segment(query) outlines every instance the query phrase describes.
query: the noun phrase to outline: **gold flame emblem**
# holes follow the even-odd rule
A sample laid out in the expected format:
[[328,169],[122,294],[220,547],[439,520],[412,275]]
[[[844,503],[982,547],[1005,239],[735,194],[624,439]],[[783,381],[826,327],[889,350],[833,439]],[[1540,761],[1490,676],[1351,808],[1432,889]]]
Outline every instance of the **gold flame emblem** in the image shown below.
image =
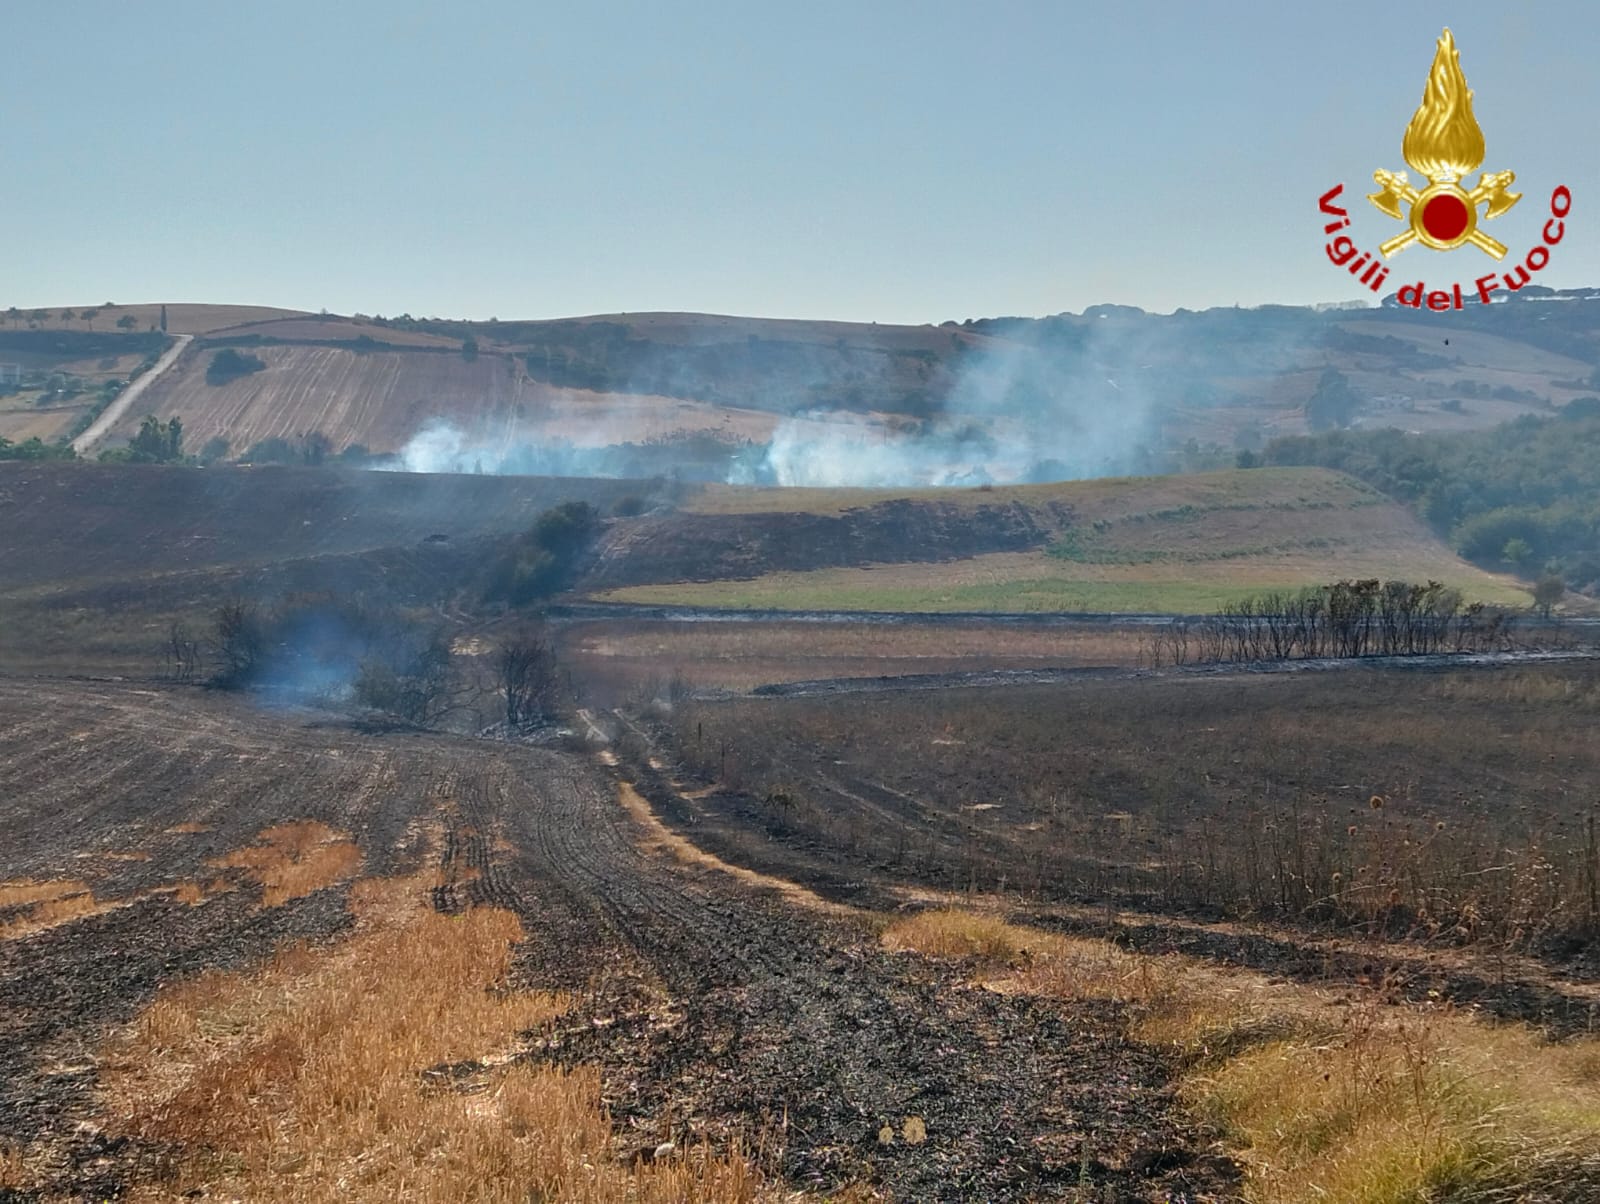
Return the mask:
[[1470,242],[1498,260],[1505,255],[1507,247],[1478,229],[1478,206],[1486,205],[1483,216],[1486,221],[1505,213],[1520,200],[1520,194],[1507,191],[1516,178],[1512,171],[1484,172],[1471,192],[1459,186],[1465,176],[1480,166],[1486,153],[1483,134],[1472,112],[1473,93],[1467,86],[1451,31],[1447,27],[1441,35],[1421,103],[1405,131],[1402,148],[1406,162],[1430,181],[1421,192],[1409,184],[1406,172],[1375,171],[1374,178],[1381,190],[1367,197],[1377,208],[1394,219],[1410,221],[1408,230],[1379,245],[1381,253],[1388,258],[1416,241],[1437,250],[1450,250]]

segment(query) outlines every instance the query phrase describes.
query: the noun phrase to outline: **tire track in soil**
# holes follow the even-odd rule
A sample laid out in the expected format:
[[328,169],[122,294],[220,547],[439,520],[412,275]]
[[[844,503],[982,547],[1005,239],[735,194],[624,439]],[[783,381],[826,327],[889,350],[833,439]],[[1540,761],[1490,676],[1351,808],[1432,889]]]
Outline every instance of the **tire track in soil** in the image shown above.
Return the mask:
[[[517,909],[530,933],[523,971],[533,980],[580,991],[579,1008],[539,1043],[535,1054],[565,1064],[596,1060],[606,1069],[607,1104],[618,1121],[656,1140],[743,1138],[779,1142],[775,1168],[797,1186],[825,1187],[864,1177],[904,1200],[1018,1200],[1068,1197],[1088,1182],[1126,1201],[1230,1198],[1235,1170],[1180,1118],[1160,1059],[1125,1040],[1125,1019],[1115,1006],[1096,1002],[1060,1007],[967,986],[956,971],[881,952],[865,926],[801,914],[716,872],[644,855],[608,777],[570,754],[512,749],[498,755],[509,774],[485,774],[483,781],[506,786],[465,792],[460,803],[474,831],[505,830],[516,848],[509,874],[491,868],[473,888]],[[927,1143],[879,1145],[879,1129],[923,1117]]]

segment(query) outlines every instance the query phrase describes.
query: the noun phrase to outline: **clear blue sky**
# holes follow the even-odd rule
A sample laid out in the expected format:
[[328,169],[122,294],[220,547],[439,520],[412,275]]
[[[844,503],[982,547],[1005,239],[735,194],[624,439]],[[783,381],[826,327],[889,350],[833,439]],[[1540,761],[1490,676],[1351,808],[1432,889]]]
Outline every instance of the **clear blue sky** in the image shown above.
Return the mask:
[[[275,0],[269,4],[81,1],[6,5],[0,29],[0,306],[165,301],[249,302],[345,312],[511,318],[655,309],[908,322],[1064,311],[1110,301],[1157,309],[1340,299],[1360,294],[1323,257],[1317,194],[1344,180],[1364,246],[1400,229],[1359,198],[1375,167],[1401,168],[1400,135],[1419,99],[1440,27],[1453,26],[1489,148],[1485,167],[1516,170],[1524,202],[1489,228],[1520,257],[1536,239],[1549,190],[1565,182],[1577,197],[1568,235],[1540,283],[1600,286],[1600,181],[1594,132],[1600,108],[1600,4],[1224,3],[727,2],[534,4]],[[1469,280],[1493,265],[1471,248],[1444,255],[1414,247],[1396,261],[1396,273]]]

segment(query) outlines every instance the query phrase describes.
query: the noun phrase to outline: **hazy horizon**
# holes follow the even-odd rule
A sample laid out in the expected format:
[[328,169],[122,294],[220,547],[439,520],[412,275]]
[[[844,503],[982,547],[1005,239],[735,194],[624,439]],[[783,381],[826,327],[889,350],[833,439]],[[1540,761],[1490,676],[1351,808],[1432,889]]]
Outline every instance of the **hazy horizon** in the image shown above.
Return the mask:
[[[1558,288],[1600,283],[1600,241],[1589,233],[1587,202],[1600,182],[1585,124],[1600,95],[1587,52],[1600,35],[1600,12],[1587,5],[1353,4],[1329,13],[1252,2],[1196,8],[1144,3],[1100,12],[1046,4],[820,6],[767,12],[719,2],[669,12],[631,3],[538,13],[498,0],[464,14],[418,1],[222,10],[184,0],[133,10],[101,0],[69,9],[33,7],[8,14],[11,69],[0,87],[8,121],[7,253],[0,305],[191,302],[477,319],[657,312],[917,324],[984,316],[1040,316],[1111,303],[1156,311],[1357,300],[1364,291],[1326,261],[1317,196],[1341,181],[1364,248],[1399,228],[1363,201],[1375,168],[1403,169],[1399,138],[1419,98],[1440,28],[1453,27],[1488,148],[1484,169],[1514,169],[1524,201],[1488,229],[1519,257],[1537,240],[1551,188],[1564,183],[1576,197],[1568,235],[1536,282]],[[1393,261],[1396,275],[1469,281],[1495,264],[1470,249],[1444,256],[1418,248]],[[92,86],[61,86],[63,54]]]

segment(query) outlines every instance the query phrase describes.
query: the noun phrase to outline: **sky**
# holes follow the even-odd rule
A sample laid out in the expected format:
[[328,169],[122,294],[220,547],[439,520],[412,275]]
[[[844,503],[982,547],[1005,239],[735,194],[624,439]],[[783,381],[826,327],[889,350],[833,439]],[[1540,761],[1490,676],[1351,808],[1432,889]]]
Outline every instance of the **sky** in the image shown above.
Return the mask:
[[[1372,246],[1403,228],[1362,200],[1375,168],[1404,169],[1400,137],[1418,102],[1441,28],[1453,28],[1488,148],[1484,170],[1514,169],[1524,201],[1487,227],[1519,261],[1538,240],[1552,189],[1565,184],[1575,197],[1567,235],[1537,279],[1553,287],[1600,285],[1600,174],[1593,128],[1600,105],[1600,4],[1574,3],[1112,3],[854,0],[554,4],[274,0],[273,4],[105,0],[36,4],[5,0],[0,32],[0,307],[171,301],[260,304],[348,313],[507,319],[660,310],[909,323],[1065,312],[1108,301],[1156,310],[1354,299],[1366,292],[1327,261],[1317,197],[1342,181],[1359,245]],[[1473,247],[1444,254],[1416,246],[1394,260],[1395,278],[1468,282],[1496,266]]]

